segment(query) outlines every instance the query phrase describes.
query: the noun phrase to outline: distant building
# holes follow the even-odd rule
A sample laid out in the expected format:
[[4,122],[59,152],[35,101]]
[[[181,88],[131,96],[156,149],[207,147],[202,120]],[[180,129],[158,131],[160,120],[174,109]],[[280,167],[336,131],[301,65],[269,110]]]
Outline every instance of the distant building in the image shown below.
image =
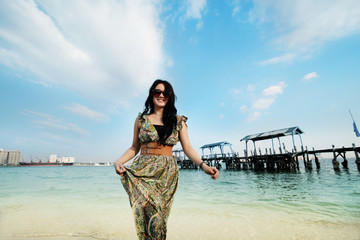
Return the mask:
[[57,157],[57,155],[55,154],[54,154],[50,155],[50,157],[49,162],[52,163],[73,163],[75,162],[75,158],[73,157],[67,157],[61,156],[63,157]]
[[61,157],[61,163],[74,163],[75,162],[75,158],[73,157]]
[[49,162],[51,163],[55,163],[59,160],[57,160],[57,155],[55,154],[51,154],[50,157]]
[[21,154],[19,150],[15,150],[15,151],[0,149],[0,166],[18,166],[21,158]]

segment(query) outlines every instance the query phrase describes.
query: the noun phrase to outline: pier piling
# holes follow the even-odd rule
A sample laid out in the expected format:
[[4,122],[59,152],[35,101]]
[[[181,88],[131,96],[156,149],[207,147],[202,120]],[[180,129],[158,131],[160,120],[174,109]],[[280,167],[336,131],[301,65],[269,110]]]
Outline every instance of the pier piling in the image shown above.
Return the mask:
[[306,169],[308,170],[312,170],[313,168],[312,164],[312,160],[310,159],[309,158],[309,153],[306,145]]
[[314,159],[317,169],[320,169],[320,163],[318,158],[315,152],[315,149],[313,148],[312,147],[314,155]]
[[335,151],[335,147],[336,146],[332,145],[333,153],[333,157],[334,157],[332,161],[333,167],[335,171],[340,171],[339,162],[335,159],[337,159],[337,156]]
[[343,151],[342,154],[343,154],[342,156],[340,152],[340,154],[343,158],[344,159],[342,163],[341,163],[344,168],[347,169],[348,169],[348,162],[346,158],[346,153],[344,145],[343,147]]
[[357,164],[358,171],[360,171],[360,160],[359,153],[358,151],[360,150],[356,150],[355,145],[353,142],[352,146],[355,156],[356,160],[355,161],[356,166]]
[[295,148],[295,153],[293,152],[292,156],[296,155],[295,156],[295,159],[297,171],[298,170],[300,169],[298,155],[296,154],[296,150]]

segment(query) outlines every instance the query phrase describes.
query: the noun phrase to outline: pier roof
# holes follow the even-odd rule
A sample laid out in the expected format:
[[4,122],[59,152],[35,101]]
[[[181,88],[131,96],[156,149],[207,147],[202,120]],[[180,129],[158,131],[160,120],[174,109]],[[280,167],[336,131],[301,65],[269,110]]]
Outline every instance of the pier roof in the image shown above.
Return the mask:
[[241,139],[240,141],[244,141],[242,140],[249,141],[249,140],[256,141],[263,140],[280,137],[296,134],[301,134],[304,132],[297,126],[293,127],[287,128],[282,129],[274,130],[266,132],[255,134],[249,135]]
[[225,141],[223,141],[221,142],[213,143],[204,145],[201,147],[200,148],[200,149],[209,148],[219,147],[220,146],[229,144],[231,144]]

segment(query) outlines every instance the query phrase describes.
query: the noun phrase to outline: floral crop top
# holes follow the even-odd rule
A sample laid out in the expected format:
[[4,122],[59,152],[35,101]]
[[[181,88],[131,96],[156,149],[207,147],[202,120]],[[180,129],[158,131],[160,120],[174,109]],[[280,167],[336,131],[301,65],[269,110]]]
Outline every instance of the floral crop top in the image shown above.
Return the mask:
[[[141,113],[139,113],[138,118],[140,124],[139,137],[140,143],[156,142],[160,139],[155,127],[154,126],[146,116],[141,117]],[[186,122],[188,118],[184,116],[177,116],[177,123],[171,134],[167,139],[165,142],[166,145],[174,146],[179,140],[179,133],[182,128],[182,122],[184,121],[186,125]]]

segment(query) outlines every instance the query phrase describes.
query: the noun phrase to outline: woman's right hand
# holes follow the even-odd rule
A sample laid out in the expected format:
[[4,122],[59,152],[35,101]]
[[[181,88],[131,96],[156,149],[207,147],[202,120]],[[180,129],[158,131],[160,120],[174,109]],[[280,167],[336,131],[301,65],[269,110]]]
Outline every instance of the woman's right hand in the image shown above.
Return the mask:
[[123,177],[125,172],[126,172],[126,169],[120,161],[115,161],[114,166],[117,174],[118,174],[122,177]]
[[213,167],[209,167],[208,165],[204,164],[202,167],[203,171],[207,174],[210,175],[213,180],[216,180],[219,176],[219,170],[217,168]]

